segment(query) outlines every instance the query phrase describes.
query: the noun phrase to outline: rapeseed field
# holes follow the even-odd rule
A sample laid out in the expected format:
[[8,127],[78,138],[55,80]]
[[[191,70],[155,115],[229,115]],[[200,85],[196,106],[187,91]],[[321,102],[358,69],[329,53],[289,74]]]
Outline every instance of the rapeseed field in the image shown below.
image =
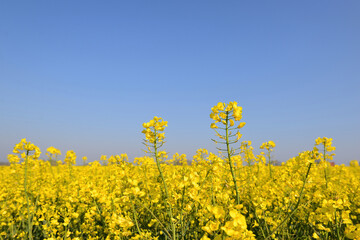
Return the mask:
[[90,239],[117,239],[122,240],[133,239],[165,239],[169,240],[198,239],[204,240],[257,239],[360,239],[360,168],[357,161],[352,161],[350,166],[339,165],[331,166],[335,149],[330,138],[322,137],[315,140],[313,149],[301,153],[279,166],[272,165],[272,153],[276,145],[273,141],[264,142],[260,147],[262,153],[256,156],[251,141],[241,141],[241,129],[246,125],[242,121],[242,108],[235,102],[219,103],[211,109],[212,128],[215,134],[214,142],[219,152],[213,153],[201,148],[190,160],[183,154],[167,155],[165,141],[165,129],[168,123],[158,116],[143,124],[144,142],[146,156],[129,161],[126,154],[111,156],[102,156],[100,160],[86,164],[87,158],[81,157],[86,166],[75,166],[77,156],[74,151],[68,151],[61,161],[62,153],[54,147],[49,147],[46,152],[46,159],[40,159],[41,150],[25,138],[14,147],[13,153],[8,155],[11,166],[0,167],[0,239]]

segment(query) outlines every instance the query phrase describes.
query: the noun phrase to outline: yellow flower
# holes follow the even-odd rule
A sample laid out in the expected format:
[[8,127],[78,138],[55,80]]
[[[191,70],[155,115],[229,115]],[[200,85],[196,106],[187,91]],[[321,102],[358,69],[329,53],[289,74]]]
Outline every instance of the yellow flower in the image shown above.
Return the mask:
[[242,137],[242,133],[241,135],[239,131],[236,135],[236,139],[238,140]]
[[61,155],[61,151],[60,150],[55,148],[56,147],[50,146],[52,147],[47,148],[47,151],[51,154],[57,155]]
[[230,119],[229,122],[230,122],[230,126],[234,126],[234,120]]
[[205,225],[207,226],[202,227],[203,230],[210,234],[212,234],[212,232],[218,230],[219,228],[219,222],[216,222],[210,221]]
[[274,148],[276,146],[274,142],[272,141],[267,142],[269,143],[269,146]]
[[73,150],[69,150],[68,152],[67,150],[66,156],[64,160],[64,162],[70,165],[72,165],[76,163],[76,158],[77,158],[76,154]]
[[221,219],[225,217],[225,213],[224,209],[220,206],[209,206],[211,205],[207,206],[207,209],[214,215],[216,219]]
[[211,240],[210,237],[209,239],[205,233],[202,238],[199,240]]
[[323,139],[319,137],[315,140],[316,144],[317,145],[318,145],[322,143],[323,141]]
[[225,107],[225,104],[221,102],[219,102],[216,107],[218,110],[223,111]]
[[240,226],[241,228],[246,229],[247,225],[246,224],[246,220],[244,216],[237,211],[238,210],[232,209],[234,210],[231,210],[229,214],[230,214],[230,215],[233,219],[233,223],[234,227]]

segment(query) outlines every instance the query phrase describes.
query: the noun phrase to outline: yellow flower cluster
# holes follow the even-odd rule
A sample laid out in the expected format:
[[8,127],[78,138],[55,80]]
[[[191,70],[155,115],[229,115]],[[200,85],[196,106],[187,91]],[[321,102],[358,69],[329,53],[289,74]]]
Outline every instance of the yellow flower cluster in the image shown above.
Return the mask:
[[165,133],[160,133],[164,131],[165,127],[167,127],[167,121],[163,121],[162,118],[158,117],[155,116],[153,119],[146,123],[143,123],[143,128],[145,129],[141,132],[145,134],[145,136],[146,140],[150,143],[158,142],[159,143],[163,141],[165,137]]
[[30,142],[26,140],[26,138],[23,139],[19,142],[21,143],[16,144],[16,145],[13,150],[13,153],[21,153],[23,158],[24,158],[24,156],[31,152],[34,152],[31,156],[36,159],[37,158],[40,156],[41,152],[39,148],[37,146]]
[[[217,128],[219,127],[215,124],[219,122],[220,122],[224,125],[230,124],[229,125],[230,127],[234,126],[235,122],[236,121],[240,121],[242,118],[242,107],[238,106],[237,107],[237,102],[231,102],[228,104],[224,104],[226,103],[219,102],[218,104],[211,108],[212,111],[210,115],[210,118],[214,120],[215,122],[211,124],[210,128]],[[245,122],[241,122],[237,127],[239,129],[245,126]]]
[[105,157],[104,161],[106,161],[107,160],[110,165],[111,164],[119,164],[124,161],[128,161],[128,157],[127,154],[121,154],[119,155],[113,155],[111,156],[107,159]]
[[47,148],[47,152],[51,153],[49,154],[57,155],[61,155],[61,151],[60,150],[55,148],[56,147],[50,146],[52,147]]
[[77,159],[76,153],[72,150],[68,150],[70,151],[67,151],[64,161],[66,163],[69,165],[74,165],[76,162],[76,157]]
[[332,146],[332,140],[334,139],[325,137],[321,138],[320,137],[316,139],[316,145],[318,145],[322,144],[327,152],[330,152],[336,150],[336,149],[337,148]]
[[260,149],[266,149],[270,151],[271,149],[272,151],[272,147],[273,149],[276,145],[273,141],[269,141],[264,143],[260,146]]
[[359,167],[359,162],[356,160],[351,160],[349,164],[350,164],[351,167]]

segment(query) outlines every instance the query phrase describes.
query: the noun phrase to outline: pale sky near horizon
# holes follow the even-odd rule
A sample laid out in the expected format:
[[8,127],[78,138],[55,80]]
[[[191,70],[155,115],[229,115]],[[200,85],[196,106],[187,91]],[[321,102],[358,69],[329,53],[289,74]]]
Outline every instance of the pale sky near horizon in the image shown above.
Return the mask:
[[206,148],[216,153],[214,142],[210,140],[215,134],[209,127],[211,107],[220,102],[237,101],[243,108],[243,120],[248,124],[241,130],[244,140],[252,140],[256,152],[263,141],[273,140],[277,145],[273,156],[280,161],[285,161],[302,151],[311,149],[317,137],[331,137],[336,148],[335,163],[345,164],[354,159],[360,160],[358,148],[360,144],[360,95],[360,2],[355,0],[343,1],[204,1],[35,1],[0,1],[0,162],[5,162],[14,145],[24,137],[33,142],[44,152],[49,145],[59,148],[64,155],[70,148],[78,154],[78,163],[85,154],[91,161],[100,159],[100,155],[127,153],[131,159],[144,155],[142,141],[142,124],[159,115],[169,122],[166,132],[167,141],[164,147],[171,155],[176,152],[187,154],[190,160],[197,148]]

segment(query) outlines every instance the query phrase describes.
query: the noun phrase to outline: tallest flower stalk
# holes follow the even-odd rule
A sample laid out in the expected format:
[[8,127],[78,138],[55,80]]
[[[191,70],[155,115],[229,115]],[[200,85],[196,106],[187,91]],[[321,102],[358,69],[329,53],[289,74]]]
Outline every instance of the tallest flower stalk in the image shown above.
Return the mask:
[[[214,129],[218,138],[221,140],[212,140],[216,143],[224,144],[227,148],[217,148],[226,154],[235,189],[236,195],[236,203],[240,205],[240,197],[235,174],[234,165],[231,158],[237,154],[236,149],[230,146],[238,142],[242,135],[238,130],[244,126],[245,126],[245,122],[239,122],[242,118],[242,107],[237,106],[237,102],[230,102],[227,104],[220,102],[210,110],[213,112],[210,114],[210,118],[216,121],[209,126]],[[221,135],[216,129],[220,129],[224,132]],[[216,125],[219,123],[221,126]]]

